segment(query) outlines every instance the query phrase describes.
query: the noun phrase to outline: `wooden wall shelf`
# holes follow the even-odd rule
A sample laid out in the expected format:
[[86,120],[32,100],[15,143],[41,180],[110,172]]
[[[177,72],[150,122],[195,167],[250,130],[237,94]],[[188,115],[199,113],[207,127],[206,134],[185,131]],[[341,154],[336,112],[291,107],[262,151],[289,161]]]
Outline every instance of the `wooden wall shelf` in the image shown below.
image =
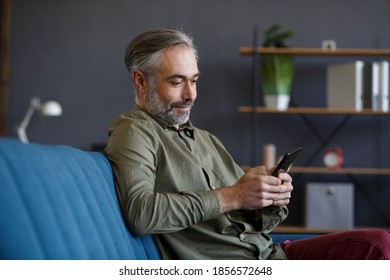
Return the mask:
[[261,54],[284,54],[304,56],[390,56],[390,49],[348,49],[324,50],[320,48],[265,48],[261,47],[256,49],[252,47],[240,47],[240,55],[252,55],[256,53]]
[[331,115],[331,114],[335,115],[339,114],[340,115],[390,115],[390,112],[376,111],[369,109],[364,109],[360,111],[357,111],[353,109],[335,109],[315,107],[310,108],[306,107],[297,107],[289,108],[284,111],[280,111],[275,109],[271,109],[264,107],[240,106],[238,110],[241,113],[253,113],[253,112],[265,114],[316,114]]
[[294,173],[316,174],[343,174],[370,175],[374,174],[381,175],[390,175],[390,169],[376,168],[346,168],[332,169],[324,167],[292,167],[289,173],[293,174]]

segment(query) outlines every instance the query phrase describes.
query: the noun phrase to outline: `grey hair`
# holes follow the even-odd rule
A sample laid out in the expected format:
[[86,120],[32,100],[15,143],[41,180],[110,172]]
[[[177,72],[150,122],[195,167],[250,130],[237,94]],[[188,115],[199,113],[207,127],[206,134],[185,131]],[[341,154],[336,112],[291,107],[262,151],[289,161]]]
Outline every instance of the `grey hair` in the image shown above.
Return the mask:
[[169,47],[177,45],[184,45],[193,50],[196,60],[198,60],[198,53],[191,37],[183,32],[175,29],[158,29],[149,31],[139,34],[134,40],[131,41],[126,50],[125,61],[127,68],[130,73],[138,69],[149,79],[153,80],[153,75],[159,66],[159,63],[163,50]]

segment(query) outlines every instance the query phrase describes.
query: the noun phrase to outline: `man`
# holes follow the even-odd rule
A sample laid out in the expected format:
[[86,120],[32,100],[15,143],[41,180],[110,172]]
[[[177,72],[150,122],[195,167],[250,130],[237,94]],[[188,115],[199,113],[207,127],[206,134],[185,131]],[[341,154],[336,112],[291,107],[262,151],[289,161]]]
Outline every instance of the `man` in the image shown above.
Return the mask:
[[[136,96],[136,106],[129,112],[124,113],[114,120],[109,130],[109,140],[105,151],[111,162],[115,174],[118,197],[126,223],[134,235],[154,234],[163,259],[284,259],[290,255],[300,259],[305,257],[293,255],[308,243],[289,242],[281,245],[273,242],[268,234],[288,216],[287,206],[293,189],[291,176],[287,173],[281,173],[276,177],[270,176],[265,167],[255,167],[244,173],[237,165],[221,143],[214,135],[193,126],[189,119],[191,110],[197,95],[196,84],[200,74],[197,63],[197,52],[190,37],[180,31],[168,29],[147,31],[135,38],[128,46],[125,61],[132,79]],[[386,232],[380,232],[380,236],[386,236]],[[309,256],[317,259],[321,256]]]

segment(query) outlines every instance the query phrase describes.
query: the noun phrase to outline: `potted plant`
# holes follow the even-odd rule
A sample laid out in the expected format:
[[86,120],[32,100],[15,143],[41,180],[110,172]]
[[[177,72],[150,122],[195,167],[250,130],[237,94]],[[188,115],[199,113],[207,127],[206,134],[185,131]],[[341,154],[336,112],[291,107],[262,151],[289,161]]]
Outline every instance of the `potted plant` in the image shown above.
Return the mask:
[[[294,66],[293,56],[286,54],[267,54],[260,57],[260,75],[261,87],[265,100],[264,99],[266,107],[281,110],[286,110],[289,105]],[[282,26],[279,24],[274,24],[264,32],[264,41],[262,45],[264,47],[274,47],[278,48],[287,47],[285,40],[292,37],[295,33],[292,31],[282,31]]]

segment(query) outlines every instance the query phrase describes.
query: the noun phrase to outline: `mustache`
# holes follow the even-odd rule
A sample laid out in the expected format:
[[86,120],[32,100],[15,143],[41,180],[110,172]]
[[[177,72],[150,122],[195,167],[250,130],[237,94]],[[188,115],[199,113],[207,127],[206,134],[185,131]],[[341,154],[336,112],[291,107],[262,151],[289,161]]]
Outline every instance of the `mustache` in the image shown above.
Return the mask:
[[176,102],[171,104],[170,107],[170,109],[177,107],[181,108],[184,107],[192,107],[194,104],[194,102],[192,101],[187,100],[187,101]]

